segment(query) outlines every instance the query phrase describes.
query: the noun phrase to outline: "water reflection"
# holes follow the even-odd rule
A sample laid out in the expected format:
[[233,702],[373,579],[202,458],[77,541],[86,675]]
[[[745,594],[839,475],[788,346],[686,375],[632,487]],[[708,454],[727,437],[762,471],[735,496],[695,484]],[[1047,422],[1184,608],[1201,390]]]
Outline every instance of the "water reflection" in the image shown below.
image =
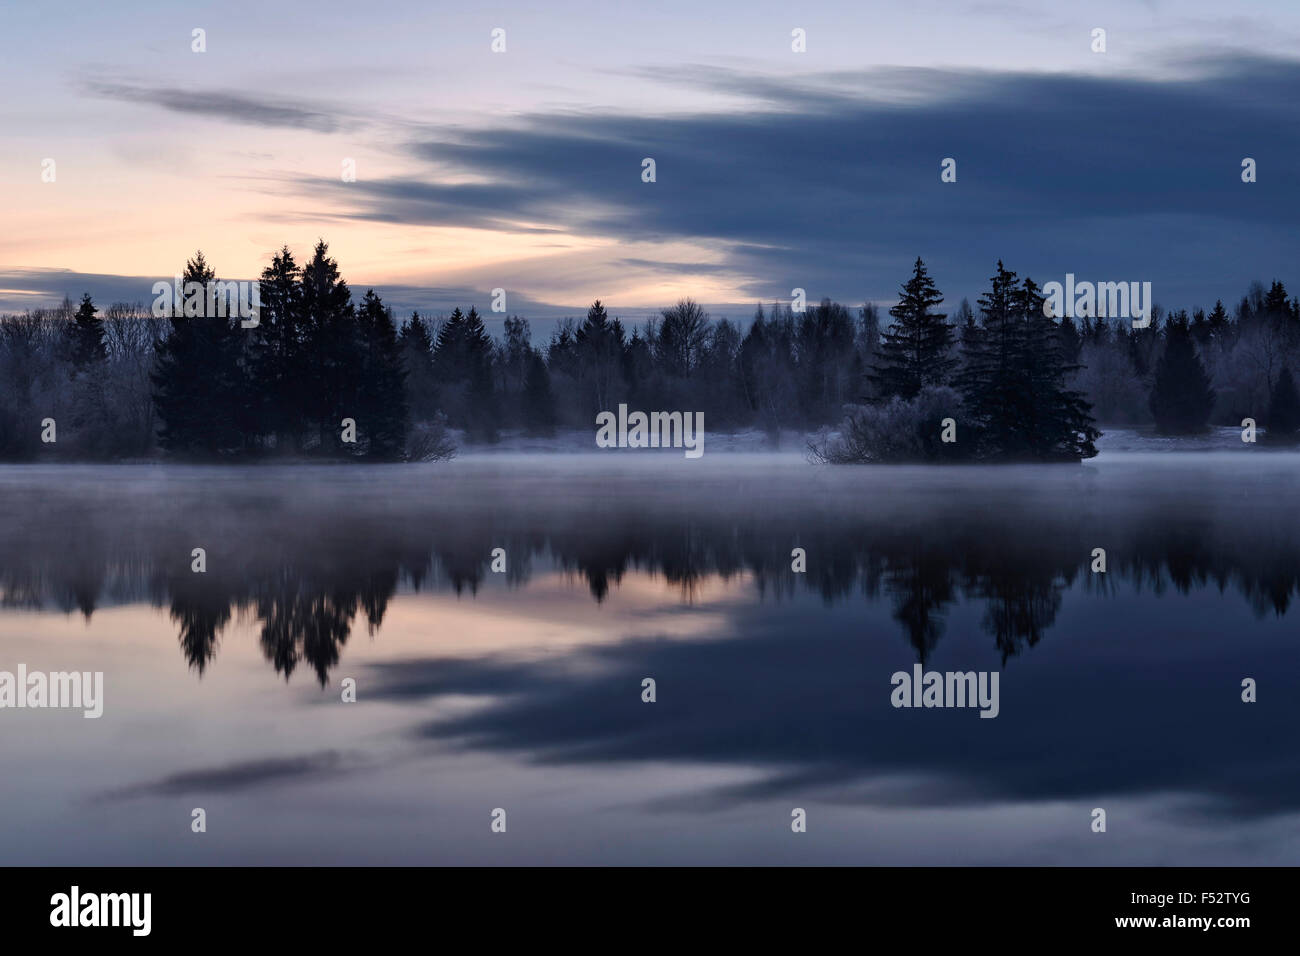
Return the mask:
[[[28,711],[6,713],[5,760],[29,772],[0,776],[9,860],[81,862],[931,862],[1286,862],[1300,844],[1300,766],[1291,747],[1300,682],[1292,603],[1300,581],[1300,455],[1254,460],[1105,461],[1093,468],[814,469],[799,461],[620,466],[617,462],[460,461],[444,468],[0,470],[0,664],[105,669],[110,702],[101,722]],[[888,674],[918,660],[937,669],[1003,669],[1001,715],[990,721],[961,710],[892,710]],[[167,836],[195,805],[222,813],[223,841],[184,844]],[[484,809],[506,804],[522,815],[510,842],[491,841]],[[790,806],[809,806],[817,820],[802,843],[787,840]],[[1106,805],[1121,839],[1090,839],[1088,811]],[[339,704],[340,677],[356,677],[362,705]],[[1240,703],[1241,677],[1260,679],[1260,703]],[[639,699],[644,676],[660,681],[653,708]],[[807,551],[807,573],[791,572],[791,549]],[[206,573],[191,572],[192,548],[206,549]],[[1093,549],[1106,548],[1107,572],[1091,573]],[[496,547],[507,551],[507,573],[490,571]]]
[[[164,483],[165,497],[140,484],[118,488],[111,502],[84,485],[11,482],[5,497],[6,548],[0,558],[0,607],[78,611],[89,621],[99,605],[146,601],[169,609],[183,656],[200,676],[215,657],[232,619],[254,619],[265,659],[286,678],[305,665],[324,686],[349,638],[361,624],[374,636],[398,590],[447,591],[473,598],[490,578],[516,589],[526,587],[535,570],[558,568],[583,580],[593,600],[601,603],[632,569],[662,577],[685,602],[709,579],[753,578],[759,599],[780,602],[811,591],[829,605],[851,601],[884,604],[918,660],[925,663],[945,636],[949,614],[958,603],[979,606],[979,625],[1005,663],[1050,633],[1068,589],[1104,593],[1123,581],[1145,592],[1237,591],[1258,614],[1286,615],[1300,580],[1300,543],[1292,533],[1297,510],[1279,507],[1277,486],[1268,498],[1134,482],[1122,472],[1106,486],[1082,469],[1005,472],[1017,480],[988,482],[989,471],[938,470],[888,485],[889,471],[820,477],[815,491],[751,478],[751,496],[721,495],[722,488],[681,484],[677,498],[630,479],[615,495],[604,480],[541,495],[524,493],[508,476],[490,475],[429,490],[358,487],[355,476],[321,469],[292,477],[269,470],[234,481],[196,468]],[[191,548],[205,547],[207,572],[191,571]],[[491,573],[491,551],[506,549],[507,573]],[[1097,546],[1107,550],[1106,573],[1089,571]],[[791,550],[806,551],[807,573],[791,571]],[[403,473],[374,471],[387,483]]]

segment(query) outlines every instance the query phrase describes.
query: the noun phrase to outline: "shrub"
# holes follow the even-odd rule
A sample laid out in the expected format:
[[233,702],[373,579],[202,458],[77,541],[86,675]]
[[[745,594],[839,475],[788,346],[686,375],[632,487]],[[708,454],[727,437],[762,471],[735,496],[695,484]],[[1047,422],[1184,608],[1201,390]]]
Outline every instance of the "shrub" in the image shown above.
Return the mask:
[[845,407],[846,416],[836,432],[809,443],[809,455],[815,462],[838,464],[956,460],[963,455],[961,441],[946,443],[942,441],[943,419],[952,418],[961,423],[961,401],[956,391],[947,387],[925,387],[910,401],[894,395],[887,403],[876,405],[850,405]]
[[405,458],[409,461],[427,461],[448,460],[455,456],[457,448],[446,425],[446,416],[439,412],[431,422],[421,423],[411,428],[407,437]]

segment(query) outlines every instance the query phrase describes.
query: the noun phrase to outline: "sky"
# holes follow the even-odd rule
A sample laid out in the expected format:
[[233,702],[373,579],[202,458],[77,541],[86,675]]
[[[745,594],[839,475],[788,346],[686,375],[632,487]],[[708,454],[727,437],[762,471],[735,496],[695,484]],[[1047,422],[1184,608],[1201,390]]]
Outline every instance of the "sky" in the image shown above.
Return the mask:
[[[1300,5],[1288,2],[892,3],[695,2],[534,4],[149,2],[0,4],[0,198],[0,311],[35,307],[89,291],[100,301],[150,301],[153,282],[174,275],[199,248],[223,278],[255,278],[283,244],[302,259],[322,237],[357,294],[372,286],[400,311],[490,306],[493,288],[506,289],[506,311],[539,319],[580,313],[596,298],[634,320],[689,295],[717,314],[746,319],[757,301],[789,300],[795,288],[851,304],[892,302],[919,255],[951,302],[980,294],[998,261],[1037,280],[1151,281],[1157,303],[1176,308],[1236,301],[1252,280],[1299,282],[1294,220],[1300,193]],[[956,159],[956,182],[940,181],[943,159]],[[1242,183],[1244,158],[1256,160],[1257,182]],[[642,182],[643,159],[655,159],[655,182]],[[806,53],[792,50],[793,30],[806,31]],[[1105,29],[1106,52],[1094,52],[1096,28]],[[493,30],[504,30],[504,52],[493,52]]]

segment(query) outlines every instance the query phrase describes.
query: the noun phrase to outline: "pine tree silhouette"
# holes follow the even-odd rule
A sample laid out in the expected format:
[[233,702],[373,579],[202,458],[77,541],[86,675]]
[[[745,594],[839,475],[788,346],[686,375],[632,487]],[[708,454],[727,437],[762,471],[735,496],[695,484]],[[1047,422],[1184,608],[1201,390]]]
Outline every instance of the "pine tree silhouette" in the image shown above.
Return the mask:
[[427,323],[418,312],[413,312],[411,317],[402,328],[398,338],[407,375],[406,382],[407,401],[412,417],[419,421],[431,421],[437,410],[437,388],[433,362],[433,340]]
[[1026,346],[1024,327],[1017,313],[1017,277],[999,261],[989,290],[977,300],[983,323],[963,329],[966,365],[958,383],[966,413],[969,417],[983,454],[1013,458],[1024,456],[1027,451],[1026,432],[1031,418],[1019,374]]
[[75,370],[80,371],[97,362],[102,361],[107,357],[102,320],[97,317],[97,310],[89,293],[85,293],[70,325],[66,329],[66,340],[68,357]]
[[883,333],[878,371],[872,378],[882,398],[894,395],[912,399],[924,386],[947,384],[957,363],[951,355],[953,333],[945,314],[931,311],[944,300],[918,256],[912,277],[901,288],[900,301],[889,311],[895,322]]
[[1213,339],[1221,341],[1228,331],[1230,324],[1226,311],[1221,300],[1216,300],[1215,307],[1206,319]]
[[1026,277],[1018,291],[1017,309],[1024,326],[1024,341],[1020,356],[1026,401],[1027,427],[1024,443],[1032,459],[1042,461],[1075,461],[1096,456],[1095,441],[1100,435],[1091,417],[1091,407],[1080,393],[1067,387],[1067,378],[1080,367],[1074,360],[1070,350],[1077,348],[1077,334],[1072,324],[1065,326],[1045,314],[1043,296],[1034,281]]
[[545,362],[539,352],[533,350],[529,355],[527,372],[522,397],[521,416],[528,434],[536,436],[549,436],[554,434],[556,425],[556,415],[555,400],[552,392],[550,375]]
[[1266,437],[1271,442],[1295,442],[1300,436],[1296,435],[1300,428],[1300,398],[1290,369],[1284,367],[1272,391],[1266,422]]
[[436,376],[442,382],[454,382],[465,378],[468,364],[465,355],[465,317],[458,306],[446,320],[441,323],[433,350],[433,363]]
[[1165,328],[1165,351],[1157,363],[1149,403],[1159,433],[1169,435],[1197,434],[1205,431],[1216,397],[1207,373],[1197,354],[1188,325],[1181,321],[1170,321]]
[[398,460],[404,457],[406,437],[409,423],[405,387],[405,372],[395,324],[391,313],[372,289],[367,292],[357,313],[362,349],[362,359],[357,400],[357,422],[369,457],[385,460]]
[[187,264],[182,278],[183,303],[175,304],[167,337],[155,343],[155,367],[151,375],[155,407],[162,422],[158,440],[165,450],[187,456],[208,457],[228,455],[244,450],[246,434],[240,429],[244,417],[241,410],[249,390],[244,387],[241,360],[241,339],[229,317],[207,315],[206,286],[216,277],[200,250]]
[[355,405],[357,394],[361,347],[349,288],[341,276],[336,261],[328,257],[328,245],[321,239],[314,248],[312,260],[303,267],[301,277],[300,324],[303,331],[306,365],[304,378],[306,406],[317,435],[318,448],[321,453],[339,453],[344,451],[340,430],[343,418],[357,418]]
[[624,327],[619,319],[610,319],[601,302],[597,299],[589,309],[585,320],[575,334],[575,345],[580,387],[582,388],[585,410],[593,414],[611,408],[622,386],[623,376],[623,353],[626,345]]
[[999,261],[989,291],[978,299],[983,325],[968,324],[963,330],[966,363],[957,381],[980,457],[1009,460],[1076,461],[1096,455],[1095,440],[1100,434],[1092,420],[1090,405],[1065,381],[1075,367],[1065,356],[1058,325],[1043,312],[1044,299],[1036,285],[1027,278],[1023,283]]
[[466,315],[463,341],[464,355],[467,363],[469,408],[468,425],[471,435],[481,440],[492,442],[498,439],[499,410],[493,382],[492,365],[495,346],[474,306],[472,306]]
[[301,271],[287,245],[277,253],[261,275],[259,324],[253,329],[249,361],[255,387],[250,390],[259,431],[271,435],[278,450],[293,452],[300,451],[309,414],[308,399],[303,373],[305,361],[305,332],[302,326],[301,287]]

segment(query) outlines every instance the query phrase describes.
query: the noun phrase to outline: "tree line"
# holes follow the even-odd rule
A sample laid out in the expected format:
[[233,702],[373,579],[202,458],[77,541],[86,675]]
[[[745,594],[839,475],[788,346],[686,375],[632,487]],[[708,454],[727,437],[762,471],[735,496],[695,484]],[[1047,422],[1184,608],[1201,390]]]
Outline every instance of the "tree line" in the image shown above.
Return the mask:
[[[508,316],[495,338],[474,306],[435,318],[417,312],[400,322],[373,289],[357,300],[321,241],[303,264],[283,247],[260,276],[258,324],[244,329],[236,316],[156,315],[138,306],[114,305],[101,313],[92,299],[0,317],[0,458],[22,461],[47,454],[88,459],[137,458],[159,454],[190,460],[241,459],[277,455],[405,461],[451,455],[456,431],[472,442],[496,442],[504,431],[544,437],[562,429],[591,429],[597,413],[626,402],[637,408],[704,411],[709,431],[760,429],[777,441],[783,432],[833,428],[813,449],[823,460],[1076,460],[1094,455],[1097,424],[1151,425],[1164,434],[1188,434],[1253,418],[1273,441],[1292,440],[1300,428],[1300,406],[1292,371],[1300,360],[1300,305],[1279,282],[1253,286],[1235,307],[1167,313],[1153,306],[1150,326],[1135,330],[1128,319],[1047,317],[1040,287],[999,263],[974,308],[963,298],[951,315],[939,310],[945,298],[919,258],[885,320],[872,302],[855,309],[826,299],[799,312],[788,303],[759,306],[748,325],[713,318],[687,298],[639,325],[623,322],[596,300],[582,319],[561,320],[545,345],[535,345],[527,318]],[[183,283],[212,283],[216,273],[200,252],[185,264]]]

